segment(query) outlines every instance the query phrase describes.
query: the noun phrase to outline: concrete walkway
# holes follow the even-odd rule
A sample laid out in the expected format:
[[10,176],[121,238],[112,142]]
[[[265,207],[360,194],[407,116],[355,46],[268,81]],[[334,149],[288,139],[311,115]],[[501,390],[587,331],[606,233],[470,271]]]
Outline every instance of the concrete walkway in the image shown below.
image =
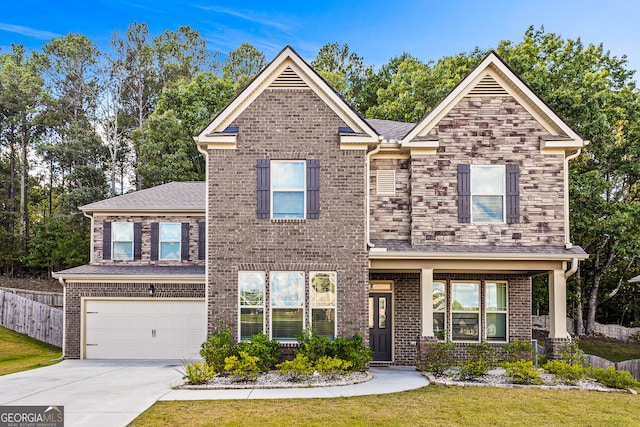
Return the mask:
[[175,390],[171,388],[183,383],[180,372],[181,362],[175,361],[65,360],[55,365],[0,377],[0,405],[64,405],[65,427],[82,426],[102,427],[125,426],[159,400],[209,400],[234,399],[326,398],[391,393],[414,389],[428,385],[428,381],[413,368],[396,367],[370,368],[374,378],[366,383],[344,386],[283,389],[203,390]]

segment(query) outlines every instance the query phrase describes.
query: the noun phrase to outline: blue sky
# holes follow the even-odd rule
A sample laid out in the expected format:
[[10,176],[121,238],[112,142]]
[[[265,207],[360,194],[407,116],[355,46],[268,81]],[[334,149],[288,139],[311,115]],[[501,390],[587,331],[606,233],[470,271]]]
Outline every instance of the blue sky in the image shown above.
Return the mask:
[[337,0],[294,2],[188,0],[180,2],[164,0],[101,0],[55,1],[9,0],[4,2],[0,16],[0,46],[5,52],[12,42],[38,49],[49,38],[73,32],[85,34],[102,49],[107,49],[114,29],[124,32],[132,21],[147,22],[153,35],[183,25],[189,25],[201,33],[211,50],[226,53],[247,41],[264,52],[270,61],[285,45],[290,44],[308,61],[313,59],[321,46],[329,42],[347,43],[352,51],[363,57],[368,65],[380,66],[405,51],[425,61],[472,50],[476,46],[483,48],[495,47],[500,40],[520,41],[527,27],[544,25],[546,32],[558,33],[564,38],[581,38],[585,44],[602,42],[607,50],[619,57],[626,53],[631,69],[640,69],[640,3],[636,0],[564,0],[510,1],[486,0],[425,0],[421,1]]

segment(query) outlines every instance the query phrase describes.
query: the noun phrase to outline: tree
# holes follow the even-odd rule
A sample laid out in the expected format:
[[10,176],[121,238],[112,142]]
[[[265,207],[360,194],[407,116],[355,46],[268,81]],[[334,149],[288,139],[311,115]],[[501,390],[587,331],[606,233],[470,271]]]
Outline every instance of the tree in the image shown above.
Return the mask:
[[364,59],[355,53],[350,51],[347,44],[340,45],[337,43],[328,43],[321,47],[316,57],[310,64],[345,100],[357,110],[360,110],[359,97],[364,88],[366,77],[372,73],[372,66],[368,67],[364,65]]
[[264,54],[249,43],[243,43],[242,45],[228,54],[223,63],[222,70],[222,77],[234,82],[234,93],[239,93],[266,65],[266,59]]

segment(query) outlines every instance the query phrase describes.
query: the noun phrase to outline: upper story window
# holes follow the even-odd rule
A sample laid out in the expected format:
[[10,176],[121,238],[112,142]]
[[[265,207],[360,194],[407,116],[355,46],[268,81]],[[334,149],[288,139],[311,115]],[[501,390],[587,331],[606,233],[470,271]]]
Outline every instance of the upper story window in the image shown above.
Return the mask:
[[181,255],[181,224],[177,223],[161,223],[159,229],[160,255],[160,260],[179,260]]
[[505,169],[504,166],[487,166],[471,165],[471,197],[472,203],[471,208],[472,222],[477,223],[504,222]]
[[319,198],[320,188],[319,160],[280,160],[258,159],[257,164],[257,218],[286,219],[319,219],[320,202]]
[[130,222],[115,222],[111,224],[112,254],[112,259],[117,260],[133,260],[134,242],[134,224]]
[[272,218],[277,219],[301,219],[305,218],[305,161],[272,161],[271,164]]
[[519,201],[520,197],[519,190],[519,164],[493,165],[479,165],[459,164],[457,171],[458,207],[458,223],[503,223],[512,224],[520,222]]

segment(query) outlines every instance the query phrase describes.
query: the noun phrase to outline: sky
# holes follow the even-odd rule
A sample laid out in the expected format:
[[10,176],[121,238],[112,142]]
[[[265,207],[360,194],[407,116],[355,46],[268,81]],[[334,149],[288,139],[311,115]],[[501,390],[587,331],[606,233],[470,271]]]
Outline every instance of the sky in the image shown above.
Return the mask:
[[405,51],[423,61],[436,60],[442,57],[470,51],[477,47],[485,49],[496,47],[501,40],[521,41],[527,28],[544,26],[545,32],[558,34],[565,39],[581,38],[584,44],[601,44],[615,56],[627,55],[629,69],[640,69],[640,1],[634,0],[475,0],[397,0],[393,1],[371,0],[280,1],[276,2],[264,1],[148,0],[6,0],[0,11],[0,53],[8,51],[13,42],[37,50],[50,38],[73,33],[85,34],[102,50],[107,50],[113,31],[126,32],[127,26],[134,21],[147,23],[153,35],[188,24],[206,39],[209,50],[225,54],[246,42],[256,46],[270,61],[285,45],[291,45],[307,62],[314,59],[320,47],[329,42],[347,43],[351,51],[364,58],[365,64],[379,67]]

